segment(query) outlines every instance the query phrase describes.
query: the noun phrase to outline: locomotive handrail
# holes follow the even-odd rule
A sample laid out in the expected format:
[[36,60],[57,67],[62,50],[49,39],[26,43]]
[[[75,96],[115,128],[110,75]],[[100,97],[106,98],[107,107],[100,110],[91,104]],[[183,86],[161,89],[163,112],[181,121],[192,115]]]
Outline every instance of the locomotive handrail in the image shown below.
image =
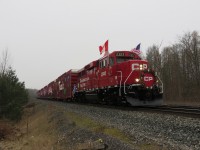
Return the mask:
[[121,96],[121,88],[122,76],[122,71],[118,71],[116,72],[120,72],[120,85],[119,92],[119,96]]
[[130,76],[133,72],[135,70],[132,70],[124,82],[124,94],[126,94],[125,85],[126,81],[128,80]]

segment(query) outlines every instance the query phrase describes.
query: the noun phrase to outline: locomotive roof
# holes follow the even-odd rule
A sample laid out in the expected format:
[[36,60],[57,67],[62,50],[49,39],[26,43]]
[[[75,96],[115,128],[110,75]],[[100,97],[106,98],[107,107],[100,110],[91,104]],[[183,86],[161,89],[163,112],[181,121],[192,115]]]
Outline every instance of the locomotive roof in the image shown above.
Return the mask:
[[[89,63],[82,68],[77,71],[79,73],[85,70],[87,70],[96,66],[98,61],[104,59],[105,57],[112,56],[116,56],[116,53],[123,53],[130,54],[130,53],[134,54],[134,53],[128,50],[116,50],[118,51],[114,51],[109,54],[102,57]],[[126,54],[125,57],[127,57]]]
[[[101,60],[108,56],[108,55],[111,56],[115,55],[117,53],[124,53],[129,54],[127,53],[131,54],[130,53],[134,54],[134,53],[128,50],[116,50],[118,51],[113,51],[113,52],[107,55],[105,55],[97,60]],[[137,54],[136,53],[136,55],[137,55]]]

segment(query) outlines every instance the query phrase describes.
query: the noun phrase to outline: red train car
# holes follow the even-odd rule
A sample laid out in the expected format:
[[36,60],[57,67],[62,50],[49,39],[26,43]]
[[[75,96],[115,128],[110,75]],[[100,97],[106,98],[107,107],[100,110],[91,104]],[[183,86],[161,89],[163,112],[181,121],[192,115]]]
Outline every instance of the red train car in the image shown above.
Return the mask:
[[37,92],[38,99],[39,98],[47,98],[47,86],[44,87]]
[[73,96],[73,89],[77,82],[78,75],[78,71],[73,69],[66,72],[60,76],[54,81],[55,85],[54,86],[53,91],[55,91],[55,95],[54,98],[58,100],[68,100],[72,98]]
[[50,83],[46,86],[37,92],[38,98],[48,99],[59,100],[63,100],[63,101],[67,100],[71,100],[73,97],[73,90],[75,87],[77,83],[78,75],[78,71],[73,69],[72,69],[67,72],[66,72],[60,76],[55,80]]

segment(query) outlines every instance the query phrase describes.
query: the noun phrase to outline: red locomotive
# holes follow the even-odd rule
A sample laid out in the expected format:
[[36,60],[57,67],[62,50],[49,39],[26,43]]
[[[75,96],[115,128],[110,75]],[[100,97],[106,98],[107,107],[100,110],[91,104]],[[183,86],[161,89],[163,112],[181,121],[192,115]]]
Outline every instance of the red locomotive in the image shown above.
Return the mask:
[[138,55],[133,52],[129,51],[115,51],[103,57],[90,63],[81,69],[79,70],[70,70],[62,75],[45,87],[38,91],[38,98],[45,98],[65,100],[71,100],[81,102],[99,103],[110,104],[129,104],[134,106],[149,105],[158,105],[162,104],[162,100],[163,90],[162,82],[157,75],[153,70],[149,69],[147,60],[142,60]]

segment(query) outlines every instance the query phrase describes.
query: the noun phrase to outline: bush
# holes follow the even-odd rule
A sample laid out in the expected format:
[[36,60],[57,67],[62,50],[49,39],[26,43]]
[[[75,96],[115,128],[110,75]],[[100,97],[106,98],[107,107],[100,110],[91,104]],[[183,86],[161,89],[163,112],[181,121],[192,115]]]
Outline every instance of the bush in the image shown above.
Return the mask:
[[15,74],[15,70],[14,72],[10,67],[5,73],[0,75],[0,109],[1,107],[0,113],[0,117],[4,117],[13,120],[17,120],[21,119],[21,117],[23,109],[23,105],[27,103],[28,99],[28,94],[26,90],[25,91],[25,86],[24,82],[20,82]]

